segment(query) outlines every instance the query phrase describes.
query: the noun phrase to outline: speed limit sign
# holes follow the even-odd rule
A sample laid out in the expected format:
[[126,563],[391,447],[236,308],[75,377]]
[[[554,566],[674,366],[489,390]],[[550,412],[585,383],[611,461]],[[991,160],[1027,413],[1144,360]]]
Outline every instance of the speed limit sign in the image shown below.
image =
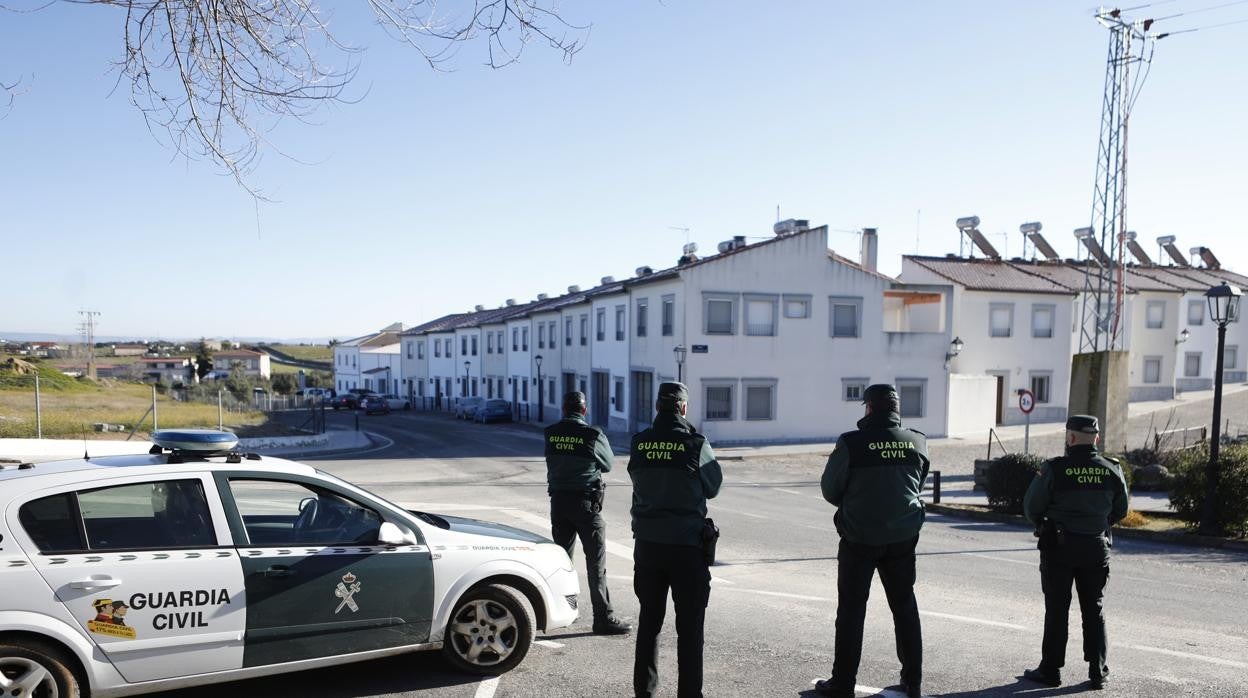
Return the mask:
[[1018,398],[1019,409],[1025,414],[1030,414],[1033,410],[1035,406],[1035,399],[1034,394],[1029,390],[1023,389],[1019,391],[1019,400]]

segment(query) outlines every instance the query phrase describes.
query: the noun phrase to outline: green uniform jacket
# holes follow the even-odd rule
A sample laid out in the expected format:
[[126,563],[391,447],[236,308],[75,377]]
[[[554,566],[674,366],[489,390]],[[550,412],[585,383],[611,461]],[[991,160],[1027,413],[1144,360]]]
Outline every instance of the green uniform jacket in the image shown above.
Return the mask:
[[824,499],[838,507],[837,527],[842,537],[852,542],[870,545],[885,545],[910,539],[918,535],[925,519],[925,509],[920,497],[930,465],[924,433],[901,427],[898,414],[869,415],[858,422],[858,430],[842,434],[829,458],[821,480]]
[[600,473],[610,472],[613,462],[613,452],[607,438],[600,428],[587,424],[581,416],[566,417],[545,429],[545,456],[547,467],[548,491],[586,491],[598,486],[601,479]]
[[1070,446],[1065,456],[1052,459],[1043,464],[1039,475],[1031,482],[1024,499],[1024,515],[1039,527],[1044,516],[1075,533],[1094,534],[1103,532],[1124,517],[1128,511],[1128,491],[1120,466],[1115,462],[1100,455],[1093,445]]
[[634,435],[631,442],[628,470],[633,485],[632,528],[635,539],[664,544],[699,546],[707,512],[706,500],[716,496],[722,483],[722,470],[704,436],[697,433],[689,422],[676,414],[658,414],[651,428]]

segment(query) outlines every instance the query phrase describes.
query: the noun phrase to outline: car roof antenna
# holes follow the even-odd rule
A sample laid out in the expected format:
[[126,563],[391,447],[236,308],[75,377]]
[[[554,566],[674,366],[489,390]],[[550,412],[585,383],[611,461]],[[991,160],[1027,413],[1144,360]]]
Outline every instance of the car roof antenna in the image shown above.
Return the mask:
[[89,461],[88,442],[87,433],[85,423],[81,424],[84,444],[84,461]]

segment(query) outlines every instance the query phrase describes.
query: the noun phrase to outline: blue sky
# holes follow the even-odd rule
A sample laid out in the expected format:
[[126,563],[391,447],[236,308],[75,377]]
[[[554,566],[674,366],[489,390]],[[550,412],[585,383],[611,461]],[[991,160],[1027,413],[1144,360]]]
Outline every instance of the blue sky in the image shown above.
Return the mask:
[[[704,251],[733,235],[768,236],[777,213],[829,225],[834,249],[857,256],[856,228],[879,227],[881,270],[897,274],[902,254],[957,252],[956,217],[976,213],[993,243],[1012,256],[1022,252],[1018,224],[1038,219],[1061,254],[1076,255],[1072,229],[1088,224],[1107,38],[1086,0],[1054,2],[643,2],[562,4],[570,20],[594,24],[587,45],[568,66],[543,45],[531,44],[520,64],[496,71],[484,67],[482,44],[461,49],[451,73],[432,73],[414,52],[372,27],[365,3],[338,3],[338,34],[365,49],[352,94],[364,100],[322,109],[311,124],[284,121],[269,138],[300,163],[269,150],[250,180],[276,201],[259,205],[209,163],[184,161],[154,140],[122,90],[111,95],[124,15],[117,8],[61,4],[30,14],[0,13],[0,80],[22,79],[22,92],[0,127],[0,262],[6,289],[0,331],[72,333],[82,306],[101,311],[99,332],[110,335],[355,336],[396,321],[414,324],[441,314],[593,284],[601,275],[629,276],[637,266],[669,267],[680,254],[685,226]],[[1132,118],[1129,222],[1152,252],[1156,235],[1176,234],[1181,248],[1208,244],[1229,268],[1248,269],[1241,208],[1248,143],[1242,124],[1248,111],[1247,24],[1177,36],[1159,43],[1154,67]],[[1173,30],[1248,17],[1248,4],[1172,20]],[[1157,14],[1217,5],[1213,0],[1170,0]]]

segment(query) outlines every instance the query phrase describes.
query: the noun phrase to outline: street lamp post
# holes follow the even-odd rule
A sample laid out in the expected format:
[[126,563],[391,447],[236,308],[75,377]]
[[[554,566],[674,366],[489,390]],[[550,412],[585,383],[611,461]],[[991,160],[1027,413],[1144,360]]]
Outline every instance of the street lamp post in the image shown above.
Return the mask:
[[544,421],[544,384],[541,369],[543,359],[542,355],[538,354],[534,358],[537,370],[538,396],[539,401],[538,412],[539,423]]
[[683,367],[686,357],[686,353],[687,351],[683,344],[675,347],[673,351],[674,351],[675,356],[678,367],[678,382],[683,383]]
[[1215,371],[1215,388],[1213,408],[1210,453],[1206,474],[1206,491],[1200,526],[1201,533],[1208,535],[1221,535],[1221,523],[1216,500],[1217,495],[1219,470],[1221,408],[1223,387],[1223,356],[1227,324],[1237,318],[1239,301],[1242,294],[1239,289],[1224,282],[1218,286],[1211,288],[1205,293],[1212,321],[1217,325],[1218,336]]
[[471,363],[471,361],[464,361],[465,371],[465,375],[461,393],[466,398],[469,394],[469,374]]

